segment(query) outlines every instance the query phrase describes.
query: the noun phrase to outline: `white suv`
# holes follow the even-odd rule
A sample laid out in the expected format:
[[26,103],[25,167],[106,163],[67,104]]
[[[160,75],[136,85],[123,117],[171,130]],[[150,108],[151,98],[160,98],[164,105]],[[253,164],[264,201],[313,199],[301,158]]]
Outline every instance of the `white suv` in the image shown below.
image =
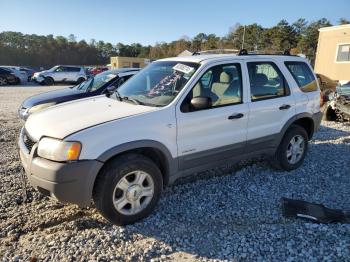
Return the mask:
[[62,202],[74,203],[83,207],[89,205],[92,198],[100,213],[107,219],[116,224],[128,224],[144,218],[153,210],[160,197],[163,187],[172,183],[178,178],[220,165],[259,155],[270,156],[274,165],[283,170],[293,170],[302,164],[308,148],[308,142],[321,123],[320,94],[314,73],[306,60],[296,56],[248,55],[200,55],[196,56],[163,59],[152,63],[119,88],[112,96],[100,96],[57,105],[30,116],[21,132],[19,140],[21,161],[31,184],[41,192]]
[[51,69],[35,73],[34,74],[32,78],[34,81],[41,84],[52,85],[58,82],[76,83],[79,84],[87,79],[87,76],[84,67],[80,66],[57,65],[52,68]]

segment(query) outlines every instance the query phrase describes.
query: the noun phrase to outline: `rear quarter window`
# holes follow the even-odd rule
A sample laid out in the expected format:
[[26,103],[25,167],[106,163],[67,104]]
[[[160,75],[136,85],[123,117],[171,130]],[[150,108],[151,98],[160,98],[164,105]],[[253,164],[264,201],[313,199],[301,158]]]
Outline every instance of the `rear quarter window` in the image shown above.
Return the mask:
[[291,62],[285,62],[285,64],[287,68],[292,75],[298,86],[302,92],[313,92],[318,90],[318,88],[316,80],[311,70],[307,64],[303,62],[289,61]]

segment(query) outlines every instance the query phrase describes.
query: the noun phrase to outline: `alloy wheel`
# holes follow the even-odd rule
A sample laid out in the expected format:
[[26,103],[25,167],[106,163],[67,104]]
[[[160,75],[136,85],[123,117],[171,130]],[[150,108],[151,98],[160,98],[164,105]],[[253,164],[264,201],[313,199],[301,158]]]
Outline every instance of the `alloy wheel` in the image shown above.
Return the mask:
[[300,135],[293,136],[288,145],[286,153],[287,159],[290,164],[295,164],[299,161],[300,161],[303,156],[305,149],[305,142],[304,138]]
[[1,77],[0,78],[0,86],[5,85],[7,84],[7,80],[5,78]]
[[137,170],[129,173],[123,176],[118,182],[113,192],[113,203],[116,210],[120,213],[124,215],[134,215],[140,212],[146,208],[151,201],[153,197],[154,193],[154,183],[152,177],[147,173],[141,170]]

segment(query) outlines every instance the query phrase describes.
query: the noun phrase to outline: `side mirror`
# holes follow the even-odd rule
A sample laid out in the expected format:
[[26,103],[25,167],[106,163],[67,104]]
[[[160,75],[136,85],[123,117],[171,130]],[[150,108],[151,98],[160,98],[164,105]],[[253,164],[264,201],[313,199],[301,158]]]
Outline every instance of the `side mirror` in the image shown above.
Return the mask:
[[113,85],[109,86],[105,89],[105,93],[107,97],[108,95],[108,97],[114,93],[116,89],[117,88]]
[[211,98],[202,96],[199,96],[192,98],[190,103],[191,103],[192,108],[195,110],[200,110],[210,108],[212,106],[212,102]]

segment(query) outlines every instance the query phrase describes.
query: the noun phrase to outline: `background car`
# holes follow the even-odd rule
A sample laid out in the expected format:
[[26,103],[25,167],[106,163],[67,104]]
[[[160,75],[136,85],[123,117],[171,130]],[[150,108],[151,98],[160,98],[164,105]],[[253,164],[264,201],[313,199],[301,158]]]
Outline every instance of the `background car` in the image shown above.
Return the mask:
[[111,91],[111,89],[107,90],[108,87],[112,87],[117,88],[121,85],[131,77],[137,73],[141,69],[129,68],[120,69],[110,70],[103,72],[75,86],[63,89],[48,92],[37,95],[30,97],[23,102],[18,111],[19,117],[24,120],[28,118],[31,113],[37,112],[46,108],[60,103],[103,94]]
[[90,70],[90,72],[94,75],[98,74],[104,71],[107,71],[108,69],[108,67],[96,67]]
[[33,74],[32,80],[40,84],[47,85],[53,85],[58,82],[69,83],[75,83],[79,84],[84,81],[88,78],[86,74],[85,70],[83,66],[60,65],[57,65],[48,70],[46,70],[39,72]]
[[19,82],[19,80],[13,72],[8,69],[4,68],[0,68],[0,86],[6,85],[9,84],[18,84]]
[[341,85],[339,84],[334,92],[330,92],[327,96],[327,102],[325,103],[324,116],[325,120],[332,121],[336,120],[341,121],[350,121],[350,80],[348,83]]
[[26,72],[20,70],[20,67],[16,66],[0,66],[1,68],[5,68],[9,70],[13,73],[14,73],[16,77],[17,77],[20,83],[26,83],[28,79],[28,76]]
[[32,80],[31,79],[36,71],[33,69],[25,67],[20,67],[20,71],[23,72],[25,72],[27,75],[27,80],[28,82]]

